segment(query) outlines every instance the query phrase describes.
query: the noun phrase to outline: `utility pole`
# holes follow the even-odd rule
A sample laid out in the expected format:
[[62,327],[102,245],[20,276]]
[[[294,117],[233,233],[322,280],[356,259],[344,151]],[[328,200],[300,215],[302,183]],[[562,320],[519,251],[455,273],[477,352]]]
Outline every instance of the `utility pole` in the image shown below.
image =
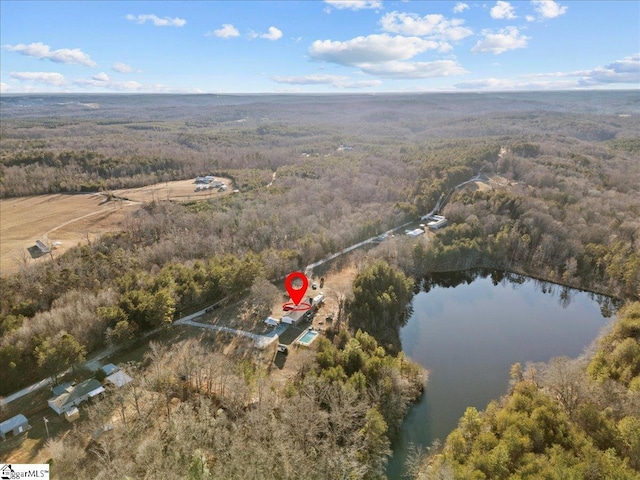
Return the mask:
[[49,422],[47,418],[43,416],[43,420],[44,422],[47,435],[48,440],[50,437],[48,427],[48,422]]

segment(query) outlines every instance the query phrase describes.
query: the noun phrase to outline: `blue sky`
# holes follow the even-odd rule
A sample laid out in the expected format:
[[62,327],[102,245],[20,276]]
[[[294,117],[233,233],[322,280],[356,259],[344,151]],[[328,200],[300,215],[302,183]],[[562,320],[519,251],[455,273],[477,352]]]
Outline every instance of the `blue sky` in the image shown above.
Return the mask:
[[551,0],[471,2],[353,0],[168,2],[72,1],[0,1],[0,86],[3,93],[39,92],[262,93],[295,92],[303,93],[522,90],[612,88],[640,88],[640,2]]

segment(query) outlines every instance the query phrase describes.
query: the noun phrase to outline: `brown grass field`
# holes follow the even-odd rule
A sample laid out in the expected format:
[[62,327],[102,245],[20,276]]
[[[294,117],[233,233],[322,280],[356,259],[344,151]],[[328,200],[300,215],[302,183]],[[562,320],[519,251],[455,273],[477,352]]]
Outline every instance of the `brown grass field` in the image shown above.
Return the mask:
[[216,190],[195,191],[196,186],[193,179],[156,184],[138,188],[115,190],[110,192],[120,198],[125,198],[132,201],[144,203],[154,201],[194,201],[207,199],[229,194],[232,192],[233,188],[229,179],[216,177],[227,186],[226,192],[219,192]]
[[[231,193],[232,189],[230,180],[222,179],[229,189],[225,192],[218,192],[214,190],[195,192],[195,185],[192,180],[186,180],[157,184],[139,188],[119,190],[110,192],[119,199],[108,201],[106,194],[57,194],[5,199],[0,200],[0,275],[5,276],[15,272],[25,263],[39,261],[47,261],[53,256],[59,255],[72,247],[94,239],[105,233],[124,229],[124,221],[128,214],[138,208],[144,203],[154,201],[192,201],[203,200]],[[34,247],[36,239],[50,245],[54,242],[61,242],[53,252],[34,259],[27,249]]]

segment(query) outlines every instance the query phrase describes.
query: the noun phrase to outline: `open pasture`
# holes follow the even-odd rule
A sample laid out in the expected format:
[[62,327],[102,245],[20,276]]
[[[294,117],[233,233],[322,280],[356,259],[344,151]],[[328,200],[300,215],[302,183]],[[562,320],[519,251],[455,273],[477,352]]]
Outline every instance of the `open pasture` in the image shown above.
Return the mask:
[[196,191],[197,186],[193,179],[159,183],[142,187],[117,190],[111,192],[114,196],[132,201],[144,203],[155,201],[196,201],[203,200],[229,194],[233,191],[231,180],[224,178],[216,177],[216,180],[220,181],[226,185],[226,190],[221,192],[216,188]]
[[7,275],[17,271],[24,262],[46,261],[52,257],[48,254],[42,254],[34,247],[37,239],[48,245],[57,244],[50,254],[55,257],[72,247],[92,240],[107,232],[119,231],[125,228],[124,220],[129,213],[136,210],[144,203],[154,201],[193,201],[204,200],[231,193],[232,185],[230,179],[220,179],[227,187],[227,191],[209,190],[195,191],[196,186],[193,179],[189,179],[109,192],[111,197],[104,193],[38,195],[0,200],[0,275]]
[[23,262],[44,261],[50,257],[47,253],[40,258],[33,258],[28,249],[35,245],[36,240],[40,240],[50,246],[55,242],[60,242],[51,254],[56,256],[79,243],[86,242],[103,233],[120,229],[127,213],[139,205],[131,202],[109,201],[103,194],[53,194],[5,199],[0,200],[0,270],[3,276],[15,272]]

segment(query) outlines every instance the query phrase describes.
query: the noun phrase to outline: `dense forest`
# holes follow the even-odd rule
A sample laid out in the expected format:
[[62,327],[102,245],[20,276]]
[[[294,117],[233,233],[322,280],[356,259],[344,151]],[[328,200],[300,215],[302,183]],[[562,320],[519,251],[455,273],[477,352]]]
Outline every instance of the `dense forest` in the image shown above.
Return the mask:
[[[345,306],[351,332],[336,331],[332,341],[320,341],[317,354],[285,390],[258,389],[282,397],[272,406],[242,411],[217,391],[185,393],[176,382],[173,359],[158,357],[139,388],[161,399],[186,398],[179,409],[166,408],[166,421],[158,419],[154,428],[136,411],[127,443],[86,447],[72,439],[53,442],[54,461],[64,472],[86,467],[89,476],[132,475],[148,463],[157,473],[163,468],[192,468],[193,477],[262,478],[261,461],[287,478],[329,478],[321,473],[340,471],[345,478],[378,478],[384,475],[384,458],[407,405],[417,395],[418,373],[403,358],[397,331],[406,318],[413,290],[426,273],[488,266],[597,292],[627,303],[640,298],[640,141],[638,137],[640,98],[637,92],[553,92],[512,94],[339,96],[126,96],[16,96],[1,96],[0,198],[51,193],[103,192],[108,199],[110,190],[211,174],[229,176],[241,193],[197,202],[150,202],[128,216],[125,229],[72,248],[62,256],[22,264],[19,273],[0,276],[0,394],[5,395],[75,364],[110,344],[133,344],[146,332],[169,325],[182,314],[219,300],[239,298],[257,282],[273,281],[341,249],[424,215],[443,197],[449,226],[421,242],[397,237],[369,252]],[[591,447],[602,450],[598,469],[635,469],[633,438],[624,437],[639,417],[628,405],[637,405],[638,335],[635,320],[623,320],[604,340],[586,374],[579,377],[590,393],[571,413],[554,397],[547,372],[564,365],[585,372],[569,363],[527,369],[516,377],[511,395],[482,414],[471,412],[461,429],[464,444],[446,441],[441,457],[428,456],[429,469],[438,464],[442,478],[477,469],[467,460],[473,451],[486,460],[488,451],[513,457],[510,473],[553,447],[567,469],[578,465],[559,449],[554,432],[531,443],[519,438],[518,456],[499,442],[532,416],[549,419],[549,429],[565,431],[562,446],[586,455]],[[246,396],[263,384],[261,373],[233,373],[234,391]],[[581,418],[605,429],[603,442],[589,443],[575,425]],[[201,428],[202,448],[188,435],[199,424],[220,427],[221,437],[211,437]],[[306,410],[317,412],[307,430],[294,427]],[[264,457],[255,440],[277,445],[279,453]],[[239,451],[250,442],[257,456],[242,464]],[[291,415],[286,435],[271,420]],[[495,427],[492,438],[468,433]],[[336,417],[344,414],[350,425],[335,426]],[[611,406],[628,389],[625,406]],[[111,471],[95,460],[118,462]],[[389,408],[392,397],[400,399],[397,410]],[[152,379],[162,370],[169,380]],[[481,181],[454,188],[474,177]],[[599,417],[610,405],[611,417]]]

